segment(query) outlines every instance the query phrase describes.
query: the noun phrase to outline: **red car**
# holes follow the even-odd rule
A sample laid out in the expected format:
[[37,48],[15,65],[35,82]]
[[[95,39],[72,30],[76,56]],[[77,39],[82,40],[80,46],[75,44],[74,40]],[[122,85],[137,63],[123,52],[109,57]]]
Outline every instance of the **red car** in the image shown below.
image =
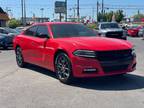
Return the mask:
[[133,26],[129,28],[127,32],[129,36],[136,37],[138,37],[139,30],[143,27],[140,26]]
[[117,75],[123,74],[134,71],[136,67],[136,56],[132,44],[126,41],[122,40],[102,37],[97,37],[95,32],[83,25],[78,23],[63,22],[59,23],[51,22],[47,22],[49,23],[44,23],[36,24],[32,26],[19,35],[14,39],[14,47],[16,54],[16,58],[18,66],[23,67],[28,63],[34,64],[43,67],[57,73],[57,75],[59,80],[63,83],[67,83],[71,82],[73,78],[96,77],[100,76]]

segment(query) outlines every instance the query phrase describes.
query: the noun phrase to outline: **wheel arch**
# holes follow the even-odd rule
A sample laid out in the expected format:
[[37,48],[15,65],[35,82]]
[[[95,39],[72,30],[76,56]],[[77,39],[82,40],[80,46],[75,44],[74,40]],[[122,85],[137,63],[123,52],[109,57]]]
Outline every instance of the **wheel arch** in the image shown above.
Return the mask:
[[63,49],[59,49],[55,52],[54,57],[54,59],[53,59],[55,63],[55,60],[57,56],[59,53],[63,53],[67,54],[68,58],[69,56],[68,52]]

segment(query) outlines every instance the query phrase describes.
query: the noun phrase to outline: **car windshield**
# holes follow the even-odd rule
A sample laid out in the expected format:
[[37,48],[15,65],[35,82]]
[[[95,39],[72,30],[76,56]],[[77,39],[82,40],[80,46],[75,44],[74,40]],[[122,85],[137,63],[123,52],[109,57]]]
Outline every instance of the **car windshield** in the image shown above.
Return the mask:
[[54,24],[52,25],[51,25],[54,38],[58,38],[69,37],[90,37],[95,36],[98,34],[92,30],[81,24]]
[[108,23],[104,24],[101,24],[101,29],[105,29],[114,28],[120,28],[118,24],[116,23]]

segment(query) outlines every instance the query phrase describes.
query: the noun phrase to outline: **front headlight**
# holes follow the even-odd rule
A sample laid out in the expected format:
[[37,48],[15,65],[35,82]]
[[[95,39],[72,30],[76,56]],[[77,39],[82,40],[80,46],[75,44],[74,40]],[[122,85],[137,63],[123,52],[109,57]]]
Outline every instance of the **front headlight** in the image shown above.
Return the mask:
[[76,50],[73,54],[76,56],[83,57],[92,58],[96,58],[96,52],[95,51],[83,50]]

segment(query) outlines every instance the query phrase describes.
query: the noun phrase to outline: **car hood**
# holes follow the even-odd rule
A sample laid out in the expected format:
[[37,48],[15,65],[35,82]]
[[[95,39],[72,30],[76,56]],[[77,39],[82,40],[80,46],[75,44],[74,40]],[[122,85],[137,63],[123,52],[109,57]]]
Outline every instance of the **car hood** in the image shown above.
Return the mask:
[[93,50],[102,51],[106,50],[104,51],[111,50],[120,50],[129,49],[133,47],[131,43],[127,41],[118,39],[107,38],[103,37],[74,37],[72,38],[67,38],[59,39],[59,42],[62,44],[66,43],[70,43],[76,48],[74,49],[78,49]]
[[114,29],[102,29],[98,31],[105,33],[108,32],[119,32],[120,30],[120,32],[124,30],[119,28],[117,29],[118,28]]

